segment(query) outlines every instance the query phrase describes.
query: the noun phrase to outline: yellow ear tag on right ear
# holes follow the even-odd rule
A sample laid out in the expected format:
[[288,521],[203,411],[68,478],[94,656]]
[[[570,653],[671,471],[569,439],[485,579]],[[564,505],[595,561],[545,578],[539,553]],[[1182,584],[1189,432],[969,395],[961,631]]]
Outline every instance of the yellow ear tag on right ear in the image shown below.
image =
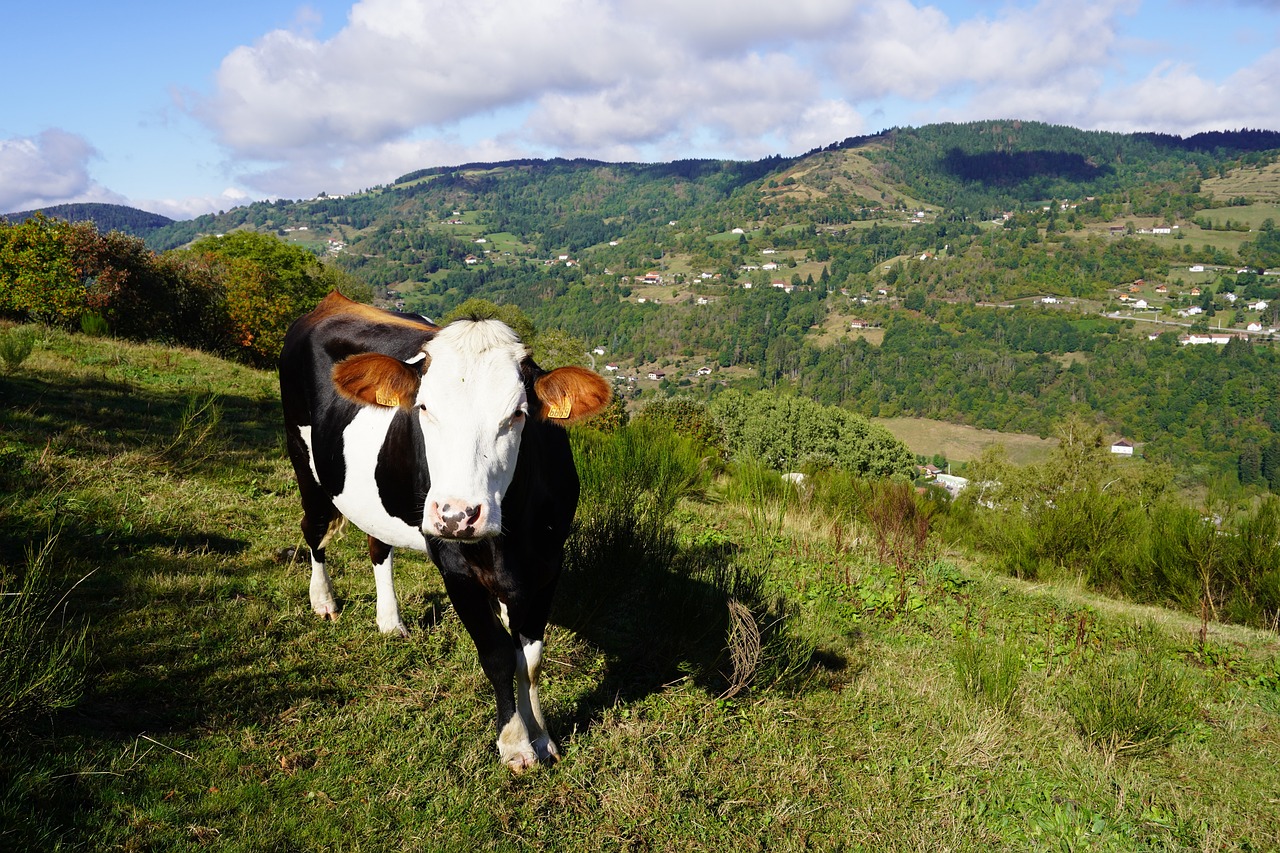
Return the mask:
[[565,397],[553,403],[548,404],[548,417],[555,419],[567,419],[570,415],[572,408],[572,401],[570,397]]
[[376,402],[380,405],[391,407],[399,407],[399,396],[380,387],[376,391]]

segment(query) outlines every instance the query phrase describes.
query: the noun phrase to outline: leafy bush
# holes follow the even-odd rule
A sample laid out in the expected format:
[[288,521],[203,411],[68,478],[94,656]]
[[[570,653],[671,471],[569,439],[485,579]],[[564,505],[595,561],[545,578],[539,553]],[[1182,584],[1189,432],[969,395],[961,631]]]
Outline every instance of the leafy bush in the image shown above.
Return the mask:
[[724,434],[719,425],[712,416],[704,402],[688,397],[680,396],[660,399],[651,402],[636,416],[635,420],[662,424],[672,432],[693,440],[708,448],[714,449],[718,455],[725,452]]

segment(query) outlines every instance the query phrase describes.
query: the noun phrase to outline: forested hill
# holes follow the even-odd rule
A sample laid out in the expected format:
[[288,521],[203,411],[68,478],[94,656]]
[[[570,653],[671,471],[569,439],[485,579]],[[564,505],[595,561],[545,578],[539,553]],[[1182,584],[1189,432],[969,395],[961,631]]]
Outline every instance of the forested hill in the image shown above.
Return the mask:
[[986,215],[1051,198],[1168,192],[1262,158],[1280,147],[1280,132],[1247,130],[1200,134],[1190,137],[1086,131],[1035,122],[985,122],[891,129],[877,135],[846,139],[798,158],[769,157],[755,162],[688,160],[662,164],[608,163],[591,160],[519,160],[422,169],[405,175],[388,185],[346,196],[321,195],[310,200],[262,202],[172,225],[148,237],[155,249],[173,248],[202,235],[246,227],[337,225],[358,231],[422,220],[448,220],[453,209],[484,213],[483,223],[495,231],[508,230],[538,249],[566,248],[575,251],[640,226],[660,226],[692,215],[701,220],[753,219],[775,226],[864,218],[897,206],[927,205],[947,209],[957,216]]
[[[776,156],[752,162],[693,160],[656,164],[530,159],[421,169],[364,192],[258,203],[165,226],[147,235],[147,245],[161,252],[239,230],[270,234],[322,257],[327,268],[370,284],[381,301],[440,318],[473,297],[519,308],[538,328],[559,330],[611,364],[627,399],[688,392],[712,396],[725,387],[771,387],[878,416],[922,416],[975,426],[1049,434],[1069,414],[1086,416],[1204,479],[1237,470],[1242,483],[1280,486],[1280,391],[1276,385],[1280,312],[1280,133],[1264,130],[1225,131],[1188,137],[1100,132],[1011,120],[901,128],[836,142],[793,159]],[[1213,332],[1232,346],[1183,347],[1179,336]]]
[[158,230],[173,224],[174,219],[127,206],[101,203],[81,203],[56,205],[39,209],[3,214],[2,217],[12,223],[22,222],[37,214],[73,222],[92,222],[101,233],[117,231],[139,237],[146,238]]

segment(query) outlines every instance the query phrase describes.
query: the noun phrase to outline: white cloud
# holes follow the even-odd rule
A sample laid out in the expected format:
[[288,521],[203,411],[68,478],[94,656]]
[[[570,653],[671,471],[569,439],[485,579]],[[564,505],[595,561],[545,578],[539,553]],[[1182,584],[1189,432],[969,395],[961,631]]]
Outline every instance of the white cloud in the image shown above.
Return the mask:
[[1001,16],[993,18],[980,16],[956,22],[934,6],[917,6],[907,0],[880,0],[861,9],[856,26],[828,52],[844,91],[855,101],[891,95],[921,101],[976,86],[1037,90],[1061,76],[1112,64],[1110,50],[1117,38],[1118,16],[1133,7],[1131,0],[1071,4],[1046,0],[1030,8],[1003,7]]
[[792,152],[804,152],[855,136],[865,134],[868,130],[865,119],[846,102],[839,100],[827,100],[810,104],[792,125],[783,129]]
[[786,54],[751,54],[731,59],[684,62],[653,78],[626,77],[608,88],[582,93],[552,93],[542,97],[525,124],[529,139],[557,150],[587,155],[611,148],[639,152],[646,148],[679,142],[690,146],[699,134],[710,138],[721,150],[744,151],[757,146],[759,138],[797,121],[809,100],[818,92],[818,81]]
[[1123,132],[1150,130],[1187,134],[1205,131],[1250,128],[1274,129],[1280,125],[1280,49],[1264,56],[1257,62],[1238,71],[1219,83],[1204,79],[1188,65],[1170,62],[1160,65],[1139,82],[1118,91],[1097,109],[1096,118],[1100,126]]
[[90,180],[88,164],[98,153],[83,137],[58,129],[49,129],[35,136],[0,139],[0,212],[13,212],[72,201],[99,201],[117,198]]
[[[551,0],[473,0],[359,0],[340,31],[324,40],[306,20],[229,53],[219,67],[212,94],[187,100],[188,110],[214,131],[244,185],[269,195],[292,197],[376,186],[415,168],[473,160],[564,155],[612,160],[795,153],[894,124],[990,118],[1022,118],[1092,127],[1183,132],[1229,121],[1276,126],[1274,58],[1221,83],[1204,79],[1192,68],[1164,65],[1124,89],[1111,82],[1146,56],[1125,33],[1140,0],[1104,0],[979,3],[963,18],[918,0]],[[869,128],[867,115],[885,123]]]
[[219,194],[210,196],[197,196],[179,199],[171,198],[134,200],[126,203],[140,209],[166,216],[176,220],[190,219],[203,214],[226,210],[248,204],[255,200],[250,194],[238,188],[230,187]]
[[596,87],[614,80],[622,68],[651,69],[662,50],[643,33],[637,37],[624,33],[603,4],[589,0],[551,0],[534,4],[509,0],[479,0],[465,5],[443,0],[365,0],[353,7],[347,27],[327,42],[284,30],[270,33],[253,46],[238,48],[225,58],[217,74],[217,92],[196,109],[233,151],[246,156],[270,157],[295,149],[378,143],[425,125],[447,125],[472,114],[525,101],[545,91]]
[[525,146],[506,144],[499,140],[485,140],[475,144],[465,144],[455,139],[433,139],[422,140],[398,140],[350,150],[337,157],[294,158],[244,176],[243,182],[264,196],[291,198],[310,197],[322,192],[336,194],[366,189],[385,184],[404,174],[431,165],[502,161],[530,156]]

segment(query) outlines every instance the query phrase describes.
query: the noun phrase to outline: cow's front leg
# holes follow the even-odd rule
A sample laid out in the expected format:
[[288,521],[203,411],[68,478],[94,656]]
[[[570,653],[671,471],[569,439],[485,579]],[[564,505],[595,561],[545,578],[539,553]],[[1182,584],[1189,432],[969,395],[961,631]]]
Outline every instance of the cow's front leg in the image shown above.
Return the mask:
[[517,706],[533,748],[540,761],[551,763],[559,760],[559,753],[556,745],[549,735],[539,699],[538,687],[541,673],[545,631],[556,583],[553,581],[542,588],[530,591],[511,615],[511,633],[515,639]]
[[455,609],[476,646],[481,665],[494,690],[496,705],[497,746],[501,761],[518,774],[537,764],[539,759],[521,715],[517,713],[513,685],[517,667],[511,637],[503,627],[491,605],[488,591],[468,578],[445,570],[443,575],[447,591]]
[[538,695],[538,683],[540,675],[543,646],[542,640],[531,640],[521,635],[517,637],[516,658],[516,671],[518,718],[522,718],[531,745],[540,761],[551,763],[559,760],[559,753],[556,745],[548,734]]
[[378,628],[384,634],[407,637],[409,633],[400,616],[398,601],[394,587],[393,564],[393,547],[369,535],[369,553],[374,566],[374,572],[376,591],[376,615]]

